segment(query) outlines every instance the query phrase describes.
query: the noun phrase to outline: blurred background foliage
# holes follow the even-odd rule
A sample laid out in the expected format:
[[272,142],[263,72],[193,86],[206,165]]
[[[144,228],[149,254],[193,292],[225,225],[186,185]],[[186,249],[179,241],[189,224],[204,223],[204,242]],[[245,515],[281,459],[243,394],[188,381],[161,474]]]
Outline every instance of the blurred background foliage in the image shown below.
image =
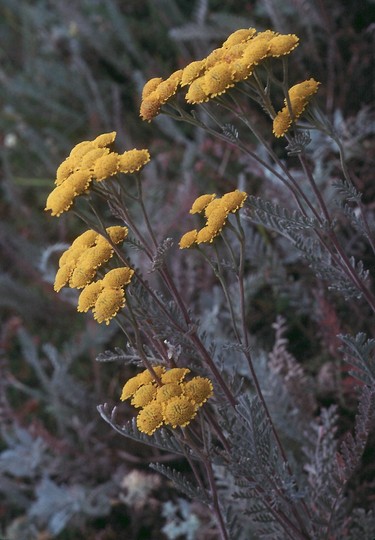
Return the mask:
[[[72,290],[56,296],[52,287],[57,260],[62,249],[83,229],[70,215],[56,220],[43,213],[45,200],[52,187],[56,169],[75,143],[115,129],[119,150],[149,147],[153,159],[145,172],[148,200],[160,238],[179,235],[192,200],[203,191],[231,189],[248,182],[253,192],[288,205],[285,194],[267,176],[267,171],[245,161],[237,152],[189,127],[177,125],[162,115],[151,124],[142,123],[138,116],[141,87],[150,77],[163,76],[207,54],[237,28],[252,26],[300,35],[301,44],[293,57],[291,71],[292,84],[310,75],[323,83],[320,92],[321,105],[344,137],[352,171],[370,212],[374,210],[373,155],[374,147],[374,76],[373,53],[375,30],[374,1],[264,0],[197,1],[167,0],[54,0],[0,0],[0,403],[1,425],[0,460],[0,531],[8,540],[47,539],[186,538],[191,539],[212,538],[212,525],[201,506],[179,498],[167,482],[147,469],[148,460],[174,461],[174,456],[162,456],[137,444],[126,443],[100,419],[95,406],[104,401],[117,402],[122,381],[129,373],[120,365],[97,363],[94,358],[106,348],[124,345],[115,328],[99,326],[89,318],[76,313]],[[258,342],[268,351],[273,347],[275,315],[282,314],[288,322],[290,349],[315,379],[314,391],[320,404],[339,403],[342,433],[352,426],[354,411],[353,383],[341,362],[336,335],[341,332],[371,331],[367,313],[360,302],[348,305],[329,292],[284,242],[268,234],[261,238],[255,234],[251,246],[254,264],[248,271],[249,297],[249,325]],[[219,306],[212,301],[212,275],[193,258],[175,257],[171,262],[173,272],[193,310],[200,314],[205,331],[212,331],[213,320],[224,333],[226,324],[212,315]],[[337,173],[338,154],[322,140],[312,140],[316,173],[323,193],[329,199],[331,182]],[[368,458],[352,490],[364,508],[369,508],[375,472]],[[341,226],[349,247],[366,262],[369,254],[355,232]],[[270,128],[261,110],[248,110],[269,135]],[[279,142],[274,142],[275,150],[284,151]],[[183,468],[185,463],[177,461],[173,465]]]

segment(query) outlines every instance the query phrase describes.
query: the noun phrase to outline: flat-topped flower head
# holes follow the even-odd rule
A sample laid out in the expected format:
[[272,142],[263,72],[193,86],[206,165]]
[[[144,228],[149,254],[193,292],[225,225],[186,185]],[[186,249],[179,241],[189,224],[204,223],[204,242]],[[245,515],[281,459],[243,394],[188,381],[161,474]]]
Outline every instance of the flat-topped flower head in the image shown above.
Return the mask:
[[64,187],[71,186],[74,190],[75,196],[81,195],[87,191],[92,181],[92,174],[90,170],[86,169],[79,169],[73,172],[66,180],[64,183]]
[[181,385],[175,382],[164,384],[157,389],[155,397],[156,401],[160,403],[164,403],[168,401],[172,398],[178,396],[182,394],[182,389]]
[[[311,96],[317,92],[320,84],[321,83],[312,78],[309,79],[297,84],[290,88],[288,92],[290,100],[294,102],[299,100],[304,101],[311,97]],[[285,103],[286,105],[286,100]]]
[[104,287],[108,287],[113,288],[122,287],[129,284],[135,271],[128,267],[122,267],[120,268],[116,268],[111,270],[103,277],[102,282]]
[[84,155],[86,155],[88,152],[97,147],[98,146],[93,143],[93,141],[81,141],[76,145],[74,146],[69,155],[68,160],[71,159],[77,163],[79,164],[81,161]]
[[245,42],[251,39],[256,33],[256,29],[254,28],[250,28],[246,29],[239,29],[229,35],[229,37],[223,42],[222,46],[223,48],[227,48],[237,44]]
[[179,383],[184,380],[185,376],[191,371],[187,368],[173,368],[166,371],[161,376],[161,380],[163,384],[174,383]]
[[284,100],[285,106],[281,111],[279,111],[273,121],[273,132],[276,137],[280,137],[286,134],[293,122],[294,121],[299,118],[308,104],[311,98],[318,90],[320,83],[312,78],[295,85],[289,89],[288,93],[290,101],[291,111],[290,111],[286,99]]
[[241,58],[232,61],[231,66],[233,73],[233,83],[237,83],[245,80],[251,76],[253,72],[253,68],[245,59],[241,57]]
[[156,89],[163,80],[162,78],[158,77],[154,78],[153,78],[146,82],[143,88],[142,93],[142,100],[144,100],[149,97],[152,92]]
[[222,61],[226,62],[230,64],[235,60],[241,58],[247,45],[246,41],[245,43],[240,43],[232,46],[226,49],[225,48],[225,52],[222,55]]
[[203,73],[205,69],[206,63],[206,59],[192,62],[186,66],[183,70],[181,81],[181,87],[189,85]]
[[157,392],[157,388],[154,384],[151,383],[144,385],[137,389],[132,398],[131,403],[134,407],[139,408],[147,406],[151,402],[155,396]]
[[71,246],[71,248],[75,248],[79,249],[86,248],[93,246],[96,242],[98,237],[99,236],[97,232],[91,229],[89,229],[77,237],[73,242]]
[[187,397],[194,403],[199,406],[206,402],[213,394],[213,387],[212,382],[208,378],[197,376],[189,381],[182,384],[182,388],[183,394]]
[[64,264],[62,265],[61,265],[56,274],[54,284],[54,289],[57,293],[58,292],[66,285],[67,285],[70,279],[74,269],[74,266],[71,264]]
[[169,78],[161,82],[153,92],[151,95],[156,95],[158,98],[161,105],[164,105],[172,96],[176,94],[177,89],[180,83],[178,77]]
[[88,151],[82,158],[81,162],[80,167],[85,169],[89,169],[93,168],[96,162],[97,161],[103,156],[109,154],[109,149],[105,147],[101,148],[98,147]]
[[62,184],[73,172],[76,166],[76,161],[73,159],[68,157],[68,158],[63,161],[59,166],[57,169],[56,173],[56,177],[55,184],[58,185]]
[[204,227],[198,231],[198,233],[196,241],[197,244],[204,243],[212,243],[214,239],[218,234],[218,231],[214,231],[208,226]]
[[102,281],[99,280],[86,285],[83,289],[79,296],[78,301],[77,312],[87,312],[90,308],[94,307],[95,304],[99,296],[103,289]]
[[123,387],[122,392],[120,399],[122,401],[124,401],[131,398],[140,387],[144,384],[141,379],[140,374],[138,374],[127,381]]
[[207,205],[204,212],[206,219],[207,217],[208,219],[212,212],[221,207],[221,198],[215,198]]
[[184,249],[189,248],[195,244],[197,239],[198,231],[195,229],[185,233],[181,238],[179,242],[179,245],[180,249]]
[[103,147],[107,147],[111,145],[115,140],[116,136],[116,132],[114,130],[113,132],[109,132],[107,133],[101,134],[98,136],[92,141],[93,145],[99,147],[99,148]]
[[112,289],[104,288],[98,297],[93,308],[94,318],[98,323],[104,322],[108,325],[111,319],[116,316],[118,312],[125,304],[125,298],[124,291],[120,288]]
[[127,151],[120,155],[119,156],[118,172],[122,173],[127,174],[133,173],[139,170],[150,161],[150,155],[147,149],[132,149],[134,150]]
[[235,190],[235,191],[224,194],[221,198],[221,202],[223,206],[229,212],[233,213],[240,209],[244,204],[247,197],[247,193],[239,190]]
[[190,104],[197,104],[205,102],[209,100],[209,96],[205,86],[205,79],[204,75],[196,79],[190,84],[189,89],[185,96],[185,100]]
[[163,418],[165,423],[170,425],[174,428],[179,426],[184,427],[190,423],[197,413],[197,409],[193,402],[186,396],[181,395],[173,398],[168,401],[163,407]]
[[125,226],[111,226],[107,228],[106,227],[106,231],[109,236],[111,240],[114,244],[118,244],[124,241],[126,238],[128,234],[128,228]]
[[216,64],[221,61],[224,53],[225,55],[226,49],[221,47],[216,49],[215,49],[206,57],[205,62],[205,69],[208,69]]
[[214,66],[207,70],[204,76],[204,87],[207,94],[212,98],[222,94],[230,87],[234,86],[233,79],[233,71],[228,63],[224,62],[221,62],[214,65]]
[[217,233],[221,231],[226,222],[228,216],[228,212],[224,206],[221,206],[214,210],[207,219],[207,226],[213,233]]
[[150,122],[154,118],[159,114],[161,107],[160,99],[158,97],[153,91],[151,94],[142,100],[140,108],[140,116],[142,120]]
[[292,34],[288,34],[286,35],[279,35],[275,36],[270,40],[269,45],[269,50],[268,55],[270,56],[277,57],[289,54],[291,52],[298,46],[299,39],[296,35]]
[[263,59],[267,57],[269,49],[269,40],[265,37],[258,37],[257,37],[249,41],[244,51],[242,58],[247,67],[250,68],[259,64]]
[[113,255],[114,251],[111,245],[103,238],[100,236],[95,245],[85,250],[80,257],[77,262],[77,267],[83,266],[90,267],[94,269],[98,268],[108,261]]
[[91,265],[87,266],[81,265],[74,269],[70,277],[69,281],[69,285],[71,288],[75,288],[79,289],[83,288],[87,285],[92,282],[93,278],[95,277],[96,271]]
[[209,203],[215,199],[216,195],[217,194],[206,194],[199,196],[193,203],[191,209],[190,208],[189,213],[193,214],[202,212],[208,205]]
[[64,252],[63,252],[59,259],[59,267],[60,267],[66,264],[72,264],[74,267],[82,253],[82,247],[71,246]]
[[288,107],[284,107],[281,111],[279,111],[273,121],[273,132],[275,137],[279,138],[286,134],[290,127],[292,123],[291,117],[289,113]]
[[[142,384],[147,384],[153,382],[157,383],[156,382],[155,378],[154,380],[154,375],[147,369],[140,374],[139,375],[140,379],[142,382]],[[165,371],[165,367],[160,365],[158,366],[152,366],[153,370],[157,376],[158,377],[160,378]]]
[[162,404],[153,401],[142,409],[137,416],[136,422],[138,427],[139,431],[148,435],[152,435],[156,430],[163,425],[163,419]]
[[70,185],[68,185],[64,182],[56,187],[49,195],[47,199],[46,204],[45,211],[51,211],[51,215],[58,217],[64,212],[69,210],[73,204],[76,194],[74,187]]
[[116,174],[119,170],[119,155],[114,152],[101,156],[99,159],[98,158],[92,168],[92,175],[98,183]]

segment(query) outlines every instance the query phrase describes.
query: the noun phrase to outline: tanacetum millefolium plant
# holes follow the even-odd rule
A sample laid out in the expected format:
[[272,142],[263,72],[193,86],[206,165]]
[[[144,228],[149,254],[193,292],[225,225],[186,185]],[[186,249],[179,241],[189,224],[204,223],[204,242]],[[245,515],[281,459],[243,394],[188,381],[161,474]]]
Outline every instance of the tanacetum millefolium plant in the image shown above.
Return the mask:
[[[339,444],[335,436],[337,416],[334,408],[322,409],[318,415],[305,372],[286,349],[285,329],[279,320],[275,346],[268,362],[264,351],[256,348],[248,327],[247,278],[249,262],[247,236],[251,224],[280,233],[298,250],[319,278],[349,301],[361,301],[369,313],[375,311],[375,301],[369,271],[346,250],[336,230],[333,209],[320,192],[307,154],[311,130],[322,132],[336,144],[341,157],[342,177],[336,188],[344,200],[354,202],[362,236],[374,251],[371,228],[360,195],[347,170],[342,143],[314,99],[321,84],[312,77],[292,85],[289,81],[289,59],[300,42],[298,36],[248,28],[237,30],[205,58],[198,59],[164,79],[157,77],[148,81],[143,89],[139,116],[149,122],[161,114],[200,128],[232,146],[265,168],[295,204],[293,211],[252,194],[251,186],[205,193],[205,187],[190,207],[191,228],[180,236],[177,250],[172,238],[158,239],[143,187],[142,170],[151,159],[148,149],[135,149],[121,153],[114,151],[116,132],[101,134],[93,140],[78,143],[57,170],[56,186],[47,199],[46,210],[56,217],[69,211],[80,217],[87,228],[60,257],[54,288],[58,292],[65,286],[79,290],[78,312],[91,311],[97,323],[116,323],[123,332],[131,361],[136,364],[139,373],[125,381],[119,400],[131,402],[137,416],[125,425],[118,420],[118,407],[99,406],[102,417],[122,435],[184,457],[190,465],[195,484],[173,469],[154,463],[153,468],[170,478],[183,493],[209,507],[215,519],[215,535],[223,539],[273,538],[282,539],[350,539],[359,526],[371,535],[375,528],[372,514],[353,508],[344,491],[361,459],[371,427],[375,401],[375,377],[372,360],[365,353],[362,339],[343,336],[345,356],[363,375],[354,435],[349,435]],[[178,257],[202,256],[222,289],[228,329],[224,348],[220,334],[212,344],[200,330],[199,321],[185,302],[169,268],[169,256]],[[247,116],[249,102],[262,109],[269,121],[268,139]],[[274,149],[277,138],[285,140],[287,153],[295,162],[292,170]],[[239,134],[245,127],[265,150],[258,156]],[[143,269],[132,262],[135,247],[143,255]],[[108,213],[103,211],[102,201],[106,202],[116,223],[108,223]],[[234,124],[221,123],[229,114]],[[144,272],[156,275],[151,284]],[[304,397],[296,391],[296,387],[304,388]]]

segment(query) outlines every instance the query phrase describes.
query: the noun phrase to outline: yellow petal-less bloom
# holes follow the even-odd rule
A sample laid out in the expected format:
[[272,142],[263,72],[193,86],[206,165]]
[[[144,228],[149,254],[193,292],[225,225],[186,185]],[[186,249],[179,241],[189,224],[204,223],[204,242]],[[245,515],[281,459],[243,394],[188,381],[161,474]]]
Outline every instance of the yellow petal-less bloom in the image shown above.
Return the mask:
[[63,264],[58,270],[55,277],[54,285],[54,289],[57,293],[58,292],[68,283],[75,267],[70,264]]
[[134,407],[138,408],[147,406],[151,402],[155,396],[157,392],[157,388],[154,384],[150,383],[149,384],[143,385],[135,392],[132,398],[131,403]]
[[226,51],[222,54],[222,61],[224,61],[228,63],[232,63],[233,61],[238,59],[241,58],[247,45],[246,41],[245,43],[240,43],[232,46],[224,50]]
[[77,312],[87,312],[90,308],[94,307],[95,304],[99,296],[103,289],[103,285],[101,280],[99,280],[86,285],[83,289],[79,296],[78,301]]
[[285,101],[285,107],[280,111],[277,114],[273,121],[273,132],[276,137],[281,137],[287,132],[294,120],[296,120],[301,115],[308,104],[312,95],[316,93],[320,84],[320,83],[312,78],[297,84],[290,88],[288,92],[293,116],[293,121],[286,100]]
[[84,267],[90,267],[94,269],[98,268],[108,261],[113,255],[114,251],[110,244],[102,237],[97,240],[96,245],[89,248],[85,250],[77,262],[77,267],[83,266]]
[[221,47],[216,49],[215,49],[206,57],[205,62],[205,69],[209,69],[210,68],[219,62],[221,62],[223,54],[225,54],[225,49]]
[[56,187],[49,195],[47,199],[45,209],[46,211],[50,210],[52,216],[58,217],[64,212],[68,210],[73,204],[75,197],[75,191],[72,186],[68,185],[64,182]]
[[64,252],[63,252],[59,259],[59,267],[63,266],[65,264],[72,264],[74,267],[82,253],[82,247],[70,246],[71,247]]
[[118,172],[126,174],[135,172],[139,170],[150,161],[150,155],[147,149],[133,149],[125,152],[119,156],[119,165]]
[[64,183],[65,187],[69,186],[73,187],[76,196],[83,194],[88,189],[90,185],[92,180],[92,176],[91,172],[87,169],[79,169],[74,172],[68,177]]
[[207,219],[207,226],[212,232],[216,234],[220,232],[225,224],[228,216],[228,212],[224,206],[222,206],[212,211],[212,212]]
[[298,46],[299,39],[296,35],[292,34],[285,35],[279,35],[272,38],[269,43],[269,48],[268,55],[270,56],[277,57],[289,54],[291,52]]
[[149,97],[152,92],[156,89],[163,80],[162,78],[158,77],[157,78],[153,78],[147,81],[144,86],[142,92],[142,101]]
[[99,148],[104,147],[110,146],[115,140],[116,136],[116,132],[115,131],[107,133],[101,134],[98,136],[92,141],[93,145],[99,147]]
[[112,269],[106,274],[102,280],[103,286],[108,287],[116,288],[118,287],[122,287],[129,284],[135,271],[128,267],[122,267],[120,268]]
[[237,59],[231,62],[231,67],[233,71],[233,82],[235,83],[243,81],[250,77],[253,72],[253,70],[252,66],[249,66],[247,62],[242,58]]
[[213,200],[206,206],[205,210],[205,214],[206,218],[210,218],[209,217],[214,210],[221,207],[221,198],[217,198]]
[[281,111],[279,111],[273,121],[273,131],[274,135],[278,138],[283,136],[289,129],[292,123],[292,120],[290,116],[288,108],[284,107]]
[[[311,96],[317,92],[319,87],[320,83],[312,78],[297,84],[290,88],[288,92],[291,102],[299,100],[304,101]],[[285,103],[286,105],[286,100]]]
[[75,268],[72,273],[69,280],[69,285],[71,288],[75,288],[79,289],[83,288],[91,282],[95,276],[96,270],[90,266],[85,266],[81,265],[81,266]]
[[199,196],[193,203],[191,209],[190,208],[189,213],[193,214],[202,212],[208,205],[211,201],[215,199],[216,195],[217,194],[206,194]]
[[152,94],[157,96],[161,105],[164,105],[176,92],[179,85],[179,81],[178,78],[169,78],[159,84]]
[[240,190],[236,190],[225,194],[221,197],[221,202],[228,212],[235,212],[242,207],[247,197],[248,196],[246,192],[238,191]]
[[181,87],[189,85],[202,74],[205,68],[206,64],[206,60],[200,60],[192,62],[186,66],[183,70],[181,81]]
[[169,76],[169,80],[177,81],[177,83],[181,85],[181,82],[183,73],[183,69],[179,69],[175,71]]
[[69,157],[77,163],[81,162],[83,156],[87,154],[88,152],[96,147],[93,141],[81,141],[81,142],[74,146],[69,155]]
[[72,158],[67,158],[60,164],[56,172],[56,177],[55,184],[58,185],[62,184],[73,172],[75,167],[75,162]]
[[139,413],[136,420],[138,429],[142,432],[148,435],[152,435],[156,430],[163,425],[163,417],[162,408],[161,404],[156,402],[152,402],[143,408]]
[[182,390],[184,395],[188,397],[191,401],[200,406],[208,400],[213,394],[213,386],[211,381],[207,378],[197,376],[187,382],[181,384]]
[[254,39],[249,41],[248,45],[244,51],[242,59],[248,68],[255,66],[262,60],[267,57],[269,49],[269,42],[266,38],[258,39],[257,42],[255,37]]
[[91,229],[86,231],[76,238],[73,242],[71,246],[71,248],[87,248],[93,246],[96,242],[98,237],[98,233]]
[[161,380],[163,384],[173,383],[179,383],[184,380],[185,376],[191,371],[187,368],[173,368],[166,371],[166,372],[161,375]]
[[234,83],[232,82],[233,76],[233,71],[229,64],[225,62],[220,62],[208,70],[206,72],[204,76],[204,87],[207,94],[212,98],[223,93],[230,87],[234,86]]
[[125,298],[124,291],[120,288],[113,289],[111,288],[104,288],[98,297],[93,308],[94,318],[98,323],[104,322],[108,325],[110,321],[118,312],[125,304]]
[[224,48],[228,48],[234,45],[247,41],[253,37],[256,33],[256,29],[254,28],[249,28],[247,29],[239,29],[234,32],[223,42],[222,47]]
[[195,244],[197,237],[198,231],[195,229],[185,233],[181,238],[179,244],[180,249],[184,249],[189,248],[193,245]]
[[196,241],[197,244],[204,243],[212,243],[214,239],[217,235],[218,233],[217,231],[213,231],[210,227],[206,226],[204,227],[198,231],[198,233]]
[[141,380],[140,374],[139,374],[134,377],[130,378],[125,384],[123,387],[122,392],[120,399],[122,401],[124,401],[132,397],[137,390],[144,384]]
[[122,242],[127,237],[128,233],[128,228],[124,226],[112,226],[105,229],[110,238],[114,244],[118,244]]
[[182,389],[181,385],[175,382],[171,382],[173,383],[164,384],[158,388],[156,392],[155,399],[158,403],[164,403],[174,397],[178,396],[182,394]]
[[155,117],[159,114],[161,106],[160,100],[156,94],[153,91],[149,96],[142,100],[140,108],[140,117],[144,120],[149,122]]
[[[140,372],[139,377],[142,382],[142,384],[147,384],[152,382],[156,382],[154,379],[153,374],[147,369],[141,373]],[[161,377],[165,370],[164,366],[152,366],[153,369],[156,374],[159,378]]]
[[94,164],[92,168],[92,174],[97,182],[100,182],[114,175],[118,172],[119,166],[119,156],[116,152],[111,152],[110,154],[104,155],[97,160]]
[[103,156],[107,154],[110,152],[108,148],[104,147],[105,148],[98,148],[100,147],[90,150],[84,155],[81,162],[81,167],[84,168],[88,169],[93,168],[97,160],[98,160]]
[[173,398],[168,401],[163,408],[163,418],[165,423],[170,425],[174,428],[178,427],[176,426],[184,427],[190,423],[192,419],[196,416],[197,412],[197,408],[194,404],[188,397],[182,395]]
[[189,89],[185,96],[185,100],[190,104],[197,104],[202,103],[209,100],[209,96],[206,90],[205,85],[205,80],[204,75],[194,80],[190,85]]

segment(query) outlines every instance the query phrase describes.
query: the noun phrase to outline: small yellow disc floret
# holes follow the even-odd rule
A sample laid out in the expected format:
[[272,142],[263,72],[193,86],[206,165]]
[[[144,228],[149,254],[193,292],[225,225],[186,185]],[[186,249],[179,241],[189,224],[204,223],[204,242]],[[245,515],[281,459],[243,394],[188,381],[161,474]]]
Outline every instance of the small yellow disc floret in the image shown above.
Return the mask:
[[190,208],[189,213],[193,214],[202,212],[208,205],[211,201],[213,201],[216,196],[216,194],[205,194],[200,196],[196,199],[192,205],[191,210]]
[[173,383],[163,384],[161,387],[157,388],[156,394],[155,398],[157,402],[162,403],[166,402],[172,398],[178,396],[182,394],[182,389],[181,385],[175,382],[171,382]]
[[129,284],[135,271],[128,267],[122,267],[120,268],[116,268],[109,271],[104,277],[102,281],[103,282],[103,286],[108,287],[114,287],[112,288],[122,287]]
[[181,238],[179,244],[180,249],[184,249],[189,248],[193,245],[195,244],[197,237],[198,233],[199,232],[195,229],[185,233]]
[[143,385],[134,393],[131,403],[134,407],[138,408],[147,406],[151,402],[155,396],[157,391],[157,387],[154,384],[150,383],[149,384]]
[[142,385],[143,384],[141,380],[140,374],[139,374],[134,377],[130,378],[125,384],[123,387],[122,392],[120,399],[122,401],[126,401],[124,400],[128,399],[134,395],[134,394]]
[[126,174],[135,172],[139,170],[150,161],[150,155],[147,149],[142,149],[140,150],[136,149],[125,152],[119,156],[119,165],[118,172],[124,173]]
[[183,384],[182,385],[183,394],[185,395],[192,401],[197,405],[201,406],[205,402],[213,395],[213,386],[211,381],[207,378],[198,376]]
[[[142,384],[147,384],[152,382],[156,382],[152,373],[147,369],[140,374],[139,375],[140,379],[142,382]],[[153,369],[156,374],[159,378],[161,377],[165,370],[164,366],[152,366]]]
[[172,383],[172,382],[177,383],[181,382],[190,371],[188,368],[172,368],[167,371],[161,375],[161,379],[164,385],[165,384]]
[[100,279],[97,281],[93,282],[84,287],[78,299],[78,303],[77,310],[79,312],[86,312],[94,306],[99,296],[103,289],[103,285]]
[[226,208],[227,211],[233,213],[243,206],[245,201],[248,196],[246,192],[238,191],[240,190],[236,190],[225,194],[221,197],[222,206]]

